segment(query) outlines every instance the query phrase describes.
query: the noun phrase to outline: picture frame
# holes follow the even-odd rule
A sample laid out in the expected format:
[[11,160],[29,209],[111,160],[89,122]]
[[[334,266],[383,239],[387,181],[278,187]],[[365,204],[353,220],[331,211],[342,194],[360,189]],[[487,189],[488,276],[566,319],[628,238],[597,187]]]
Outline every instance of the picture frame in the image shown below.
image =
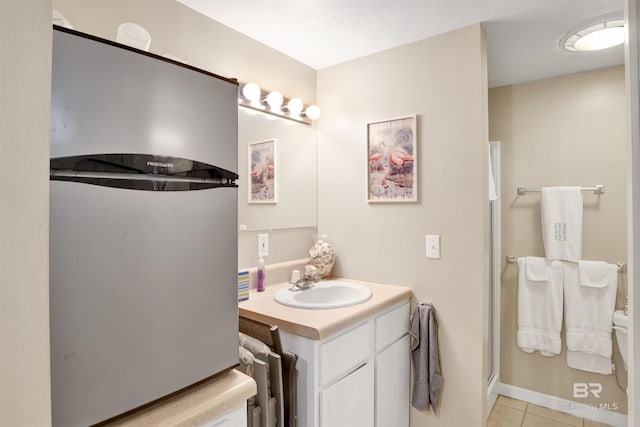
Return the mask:
[[277,176],[276,139],[272,139],[264,141],[258,142],[248,144],[248,181],[248,203],[255,204],[273,204],[277,203]]
[[409,116],[374,122],[367,124],[367,199],[369,203],[400,202],[418,202],[418,197],[417,132],[416,128],[417,116]]

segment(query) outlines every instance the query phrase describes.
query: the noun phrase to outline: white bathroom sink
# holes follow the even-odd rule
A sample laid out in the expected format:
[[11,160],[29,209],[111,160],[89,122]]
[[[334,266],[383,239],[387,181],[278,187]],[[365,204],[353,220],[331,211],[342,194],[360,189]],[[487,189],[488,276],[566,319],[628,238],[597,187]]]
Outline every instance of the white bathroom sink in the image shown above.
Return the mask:
[[312,309],[326,309],[344,307],[360,304],[370,299],[372,295],[371,290],[364,286],[348,282],[337,280],[328,280],[319,282],[311,288],[303,290],[292,291],[287,288],[277,291],[274,297],[275,301],[281,304],[297,308]]

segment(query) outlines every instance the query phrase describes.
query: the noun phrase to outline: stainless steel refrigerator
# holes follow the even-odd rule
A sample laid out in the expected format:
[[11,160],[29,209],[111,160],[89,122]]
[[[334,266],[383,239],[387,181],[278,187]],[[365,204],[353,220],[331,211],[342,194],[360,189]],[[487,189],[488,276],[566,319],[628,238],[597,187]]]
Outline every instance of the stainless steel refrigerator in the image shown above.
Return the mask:
[[237,247],[237,83],[192,67],[74,31],[54,26],[51,120],[50,222],[50,318],[53,426],[85,426],[109,419],[233,367],[238,361]]

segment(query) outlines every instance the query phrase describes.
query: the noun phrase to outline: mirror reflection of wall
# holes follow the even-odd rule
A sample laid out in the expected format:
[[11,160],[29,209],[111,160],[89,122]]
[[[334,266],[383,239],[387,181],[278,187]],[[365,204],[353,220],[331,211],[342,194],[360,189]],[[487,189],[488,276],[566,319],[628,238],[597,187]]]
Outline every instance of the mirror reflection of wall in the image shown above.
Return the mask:
[[[257,262],[257,234],[269,232],[270,255],[264,260],[268,264],[281,261],[307,257],[312,241],[312,236],[315,232],[317,219],[317,149],[316,130],[310,126],[258,113],[241,107],[238,118],[238,172],[240,176],[238,196],[239,254],[238,262],[239,268],[253,267]],[[263,200],[250,202],[250,187],[252,180],[250,173],[249,146],[275,139],[275,167],[272,171],[276,190],[275,203]],[[260,179],[254,176],[254,182]]]

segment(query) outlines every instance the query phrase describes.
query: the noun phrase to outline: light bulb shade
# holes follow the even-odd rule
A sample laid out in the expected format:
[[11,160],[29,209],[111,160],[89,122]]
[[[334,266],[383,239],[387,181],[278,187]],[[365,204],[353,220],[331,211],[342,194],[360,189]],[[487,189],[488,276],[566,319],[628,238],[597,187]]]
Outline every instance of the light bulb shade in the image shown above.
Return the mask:
[[293,115],[299,115],[302,111],[304,107],[303,102],[298,98],[293,98],[288,101],[287,107],[288,111]]
[[268,94],[266,99],[267,103],[271,108],[271,109],[278,110],[282,106],[283,102],[283,96],[280,92],[274,91]]
[[603,20],[585,27],[582,27],[565,35],[560,41],[560,47],[568,51],[575,52],[586,52],[599,50],[609,48],[624,43],[626,32],[623,19],[615,18],[611,18],[607,20]]
[[245,84],[242,90],[242,93],[245,98],[251,101],[259,101],[261,93],[261,89],[260,88],[256,83],[251,82],[246,84]]
[[305,111],[305,116],[311,120],[315,120],[319,118],[320,114],[320,108],[316,105],[309,105]]
[[585,35],[577,40],[574,44],[575,49],[581,51],[590,51],[604,49],[624,43],[625,37],[625,31],[624,27],[614,27],[610,28],[607,28],[595,31]]

